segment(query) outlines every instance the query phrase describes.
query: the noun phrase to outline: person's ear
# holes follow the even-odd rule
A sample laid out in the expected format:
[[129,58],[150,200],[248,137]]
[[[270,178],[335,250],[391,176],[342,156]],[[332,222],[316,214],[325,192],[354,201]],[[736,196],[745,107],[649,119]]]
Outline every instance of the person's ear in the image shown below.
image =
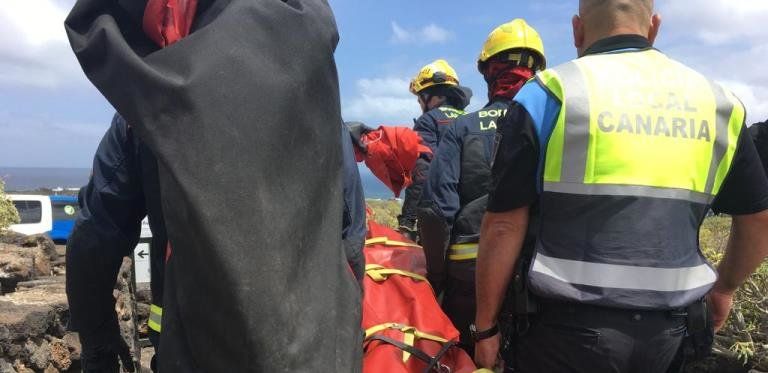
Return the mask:
[[662,20],[660,15],[658,14],[654,14],[651,19],[651,24],[648,35],[648,39],[652,45],[653,45],[660,29]]
[[422,111],[423,112],[424,112],[428,111],[427,106],[427,104],[422,96],[423,95],[418,95],[417,98],[417,100]]
[[574,45],[579,52],[584,48],[584,39],[585,39],[583,23],[581,19],[577,14],[572,17],[572,27],[573,31]]

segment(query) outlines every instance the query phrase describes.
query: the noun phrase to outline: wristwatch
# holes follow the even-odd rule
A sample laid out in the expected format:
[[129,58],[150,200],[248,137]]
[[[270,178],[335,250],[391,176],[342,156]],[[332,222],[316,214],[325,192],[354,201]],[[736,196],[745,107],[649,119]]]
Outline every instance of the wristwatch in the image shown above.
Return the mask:
[[499,329],[498,324],[494,324],[494,326],[489,329],[481,331],[478,331],[476,325],[472,322],[469,327],[471,338],[476,342],[493,337],[494,336],[499,333]]

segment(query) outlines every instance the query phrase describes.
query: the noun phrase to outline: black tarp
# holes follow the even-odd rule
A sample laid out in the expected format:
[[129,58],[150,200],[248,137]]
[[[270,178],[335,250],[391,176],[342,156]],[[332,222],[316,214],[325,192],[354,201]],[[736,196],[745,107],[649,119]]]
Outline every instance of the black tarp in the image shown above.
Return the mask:
[[164,211],[173,254],[167,266],[159,369],[165,372],[358,372],[361,352],[360,291],[346,264],[340,235],[342,214],[341,147],[337,126],[341,123],[337,75],[333,54],[339,36],[329,5],[323,0],[223,0],[201,1],[192,35],[160,51],[140,31],[142,0],[78,0],[65,23],[70,42],[87,76],[158,157]]

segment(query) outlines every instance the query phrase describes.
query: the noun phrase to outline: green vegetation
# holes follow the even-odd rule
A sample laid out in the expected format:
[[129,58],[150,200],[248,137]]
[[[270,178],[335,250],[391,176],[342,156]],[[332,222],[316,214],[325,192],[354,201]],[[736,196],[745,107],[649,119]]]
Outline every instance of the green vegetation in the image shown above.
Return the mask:
[[388,226],[394,229],[398,227],[397,217],[400,213],[401,208],[401,204],[395,200],[367,200],[366,202],[368,207],[373,211],[373,220],[378,223]]
[[[760,371],[768,371],[768,263],[764,262],[736,293],[734,300],[734,306],[726,325],[716,336],[714,349],[715,357],[690,367],[687,372],[717,372],[756,369]],[[726,216],[714,216],[706,218],[700,230],[700,245],[705,256],[715,265],[721,260],[728,241],[731,223],[731,218]],[[370,200],[367,205],[374,211],[374,221],[396,228],[397,219],[401,206],[395,201],[378,201]]]
[[14,224],[19,222],[19,217],[18,212],[12,203],[7,197],[4,189],[5,185],[2,179],[0,179],[0,231],[6,229],[9,225]]

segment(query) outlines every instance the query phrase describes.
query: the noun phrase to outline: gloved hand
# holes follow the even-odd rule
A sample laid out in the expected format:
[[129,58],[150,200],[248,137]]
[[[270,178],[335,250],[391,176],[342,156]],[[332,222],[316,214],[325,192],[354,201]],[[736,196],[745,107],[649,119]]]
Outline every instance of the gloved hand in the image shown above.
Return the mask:
[[343,123],[347,126],[354,145],[363,153],[367,153],[367,148],[366,144],[361,140],[362,136],[371,131],[376,130],[368,126],[361,122],[352,121]]
[[415,224],[411,225],[409,225],[401,224],[398,228],[398,232],[400,233],[410,240],[414,242],[418,242],[418,232],[416,229]]
[[80,333],[80,340],[82,348],[81,359],[82,371],[85,373],[116,373],[120,372],[118,358],[122,364],[123,370],[127,372],[135,372],[135,366],[129,349],[127,345],[120,335],[119,326],[116,317],[108,321],[106,326],[88,334]]

